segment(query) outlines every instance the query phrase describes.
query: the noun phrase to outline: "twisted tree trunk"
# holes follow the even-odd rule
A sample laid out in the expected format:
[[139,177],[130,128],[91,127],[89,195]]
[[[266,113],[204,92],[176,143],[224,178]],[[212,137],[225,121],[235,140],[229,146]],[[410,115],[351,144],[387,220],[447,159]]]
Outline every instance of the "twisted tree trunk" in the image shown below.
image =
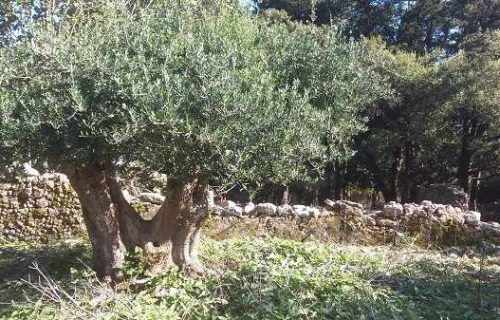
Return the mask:
[[155,246],[166,247],[170,249],[172,261],[181,269],[189,273],[200,273],[204,271],[198,260],[198,248],[202,224],[214,200],[206,199],[212,197],[204,187],[198,183],[198,179],[194,179],[187,183],[171,180],[168,184],[167,199],[151,222],[151,228],[152,240]]
[[143,220],[133,207],[128,203],[123,195],[117,178],[109,167],[94,165],[74,169],[68,174],[71,184],[78,194],[89,236],[93,248],[96,272],[100,279],[115,282],[121,279],[121,269],[123,265],[125,249],[143,248],[145,253],[155,257],[153,267],[157,271],[169,266],[174,263],[182,270],[192,274],[202,273],[203,269],[198,260],[198,249],[202,224],[210,209],[213,204],[213,195],[196,179],[186,182],[182,182],[171,179],[167,187],[167,198],[155,216],[151,221]]
[[111,198],[111,191],[107,184],[105,171],[97,166],[89,166],[73,170],[69,177],[72,186],[77,193],[79,198],[90,241],[93,249],[94,257],[95,270],[99,278],[109,282],[115,282],[120,280],[121,276],[121,270],[124,260],[124,243],[123,245],[119,221],[119,212],[116,207]]

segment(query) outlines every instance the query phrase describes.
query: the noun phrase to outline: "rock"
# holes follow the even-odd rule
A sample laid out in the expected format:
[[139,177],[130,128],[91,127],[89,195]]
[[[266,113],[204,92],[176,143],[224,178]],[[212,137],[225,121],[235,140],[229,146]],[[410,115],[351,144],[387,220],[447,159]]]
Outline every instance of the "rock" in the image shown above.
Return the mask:
[[255,204],[252,202],[248,202],[243,209],[243,213],[247,215],[251,215],[254,214],[254,211],[256,208]]
[[421,209],[421,206],[418,205],[413,203],[408,203],[403,205],[403,209],[404,215],[409,216],[411,216],[417,212]]
[[50,180],[45,183],[45,184],[47,187],[48,188],[51,190],[53,190],[55,187],[55,182],[52,180]]
[[450,205],[448,205],[447,207],[446,205],[446,210],[449,221],[453,224],[458,225],[462,225],[465,223],[465,219],[463,211],[459,208],[454,207]]
[[377,223],[376,219],[370,216],[366,215],[364,216],[363,217],[363,222],[368,226],[373,226],[377,225]]
[[364,209],[363,205],[355,202],[344,200],[340,200],[334,201],[327,199],[324,202],[327,206],[333,209],[338,210],[344,210],[350,208],[356,208],[362,210]]
[[163,195],[156,193],[140,193],[138,197],[140,201],[147,202],[155,204],[161,204],[164,202],[165,198]]
[[232,201],[228,200],[227,202],[226,200],[225,213],[230,216],[242,217],[243,215],[243,208],[242,208]]
[[292,206],[288,205],[282,205],[277,207],[277,215],[280,216],[285,217],[292,216],[294,215],[294,211]]
[[57,178],[57,182],[58,181],[62,184],[70,184],[69,178],[64,174],[56,173],[54,174]]
[[485,235],[489,237],[491,237],[500,238],[500,224],[495,222],[480,222],[479,225],[481,232]]
[[292,207],[296,216],[300,218],[315,217],[319,216],[320,213],[318,209],[317,208],[301,205],[295,205]]
[[479,225],[481,217],[481,215],[479,212],[473,211],[467,211],[464,216],[465,222],[466,224],[470,225],[475,226]]
[[422,200],[421,202],[421,206],[425,207],[429,207],[433,205],[433,203],[431,201],[427,200]]
[[447,214],[447,211],[445,206],[440,204],[437,204],[436,203],[434,212],[431,213],[438,217],[439,217],[443,216]]
[[403,206],[400,204],[393,201],[392,201],[385,205],[383,209],[384,217],[392,219],[397,219],[404,215]]
[[346,200],[339,200],[341,201],[348,206],[351,207],[357,208],[363,210],[364,208],[364,206],[363,205],[359,203]]
[[387,219],[378,219],[380,220],[376,220],[376,225],[382,227],[386,227],[393,228],[397,227],[398,223],[396,221]]
[[325,205],[330,208],[334,209],[335,203],[334,201],[329,199],[325,199],[324,202]]
[[344,209],[344,213],[346,216],[357,217],[361,217],[365,215],[364,211],[361,209],[357,207],[348,207],[345,211]]
[[379,210],[371,210],[367,212],[367,215],[372,217],[375,218],[383,218],[383,211]]
[[37,169],[32,168],[32,166],[28,163],[24,163],[23,166],[23,172],[26,176],[31,177],[36,177],[40,176],[40,174]]
[[137,199],[132,196],[129,192],[128,190],[123,190],[122,193],[125,200],[129,203],[133,203],[137,201]]
[[275,216],[276,214],[277,209],[276,205],[275,205],[271,203],[260,203],[259,205],[258,203],[254,211],[256,216]]

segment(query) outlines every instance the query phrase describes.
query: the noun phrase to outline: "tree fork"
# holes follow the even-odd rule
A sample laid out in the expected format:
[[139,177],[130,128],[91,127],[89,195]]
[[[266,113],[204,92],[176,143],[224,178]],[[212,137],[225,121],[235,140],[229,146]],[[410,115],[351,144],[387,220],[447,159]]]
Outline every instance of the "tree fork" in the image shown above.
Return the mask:
[[128,203],[123,194],[117,178],[110,166],[93,165],[78,168],[67,172],[71,183],[79,197],[90,240],[93,247],[96,271],[100,279],[113,282],[120,281],[125,249],[132,250],[136,247],[142,247],[147,258],[154,262],[151,266],[154,272],[158,272],[174,263],[181,269],[190,274],[198,274],[203,273],[203,268],[198,259],[198,250],[201,233],[201,226],[210,209],[214,205],[212,193],[199,183],[198,179],[193,179],[186,183],[171,179],[167,186],[167,198],[151,221],[143,220],[133,207]]

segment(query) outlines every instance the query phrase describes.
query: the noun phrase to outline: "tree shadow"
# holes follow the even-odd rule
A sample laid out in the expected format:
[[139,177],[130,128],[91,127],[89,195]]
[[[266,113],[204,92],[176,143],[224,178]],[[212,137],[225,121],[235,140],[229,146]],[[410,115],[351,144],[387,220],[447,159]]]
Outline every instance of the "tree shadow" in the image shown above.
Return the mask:
[[368,275],[354,275],[346,273],[345,277],[339,277],[330,283],[327,278],[321,279],[300,275],[291,275],[292,280],[285,283],[282,277],[274,278],[266,273],[270,270],[260,270],[239,266],[220,278],[216,293],[229,302],[220,308],[220,312],[229,318],[244,319],[264,318],[269,319],[300,318],[323,319],[467,319],[499,320],[500,316],[500,269],[486,268],[478,272],[468,268],[461,268],[458,263],[445,264],[429,259],[423,259],[399,266],[394,271]]
[[421,318],[428,319],[500,319],[500,268],[491,268],[485,267],[479,270],[459,264],[456,260],[448,263],[440,263],[430,259],[423,259],[410,262],[395,272],[383,274],[373,278],[371,282],[376,286],[390,288],[397,294],[412,302]]
[[[22,303],[28,301],[37,301],[41,295],[33,288],[26,283],[38,283],[43,280],[40,271],[47,275],[63,289],[70,289],[73,278],[73,273],[80,273],[88,269],[92,262],[90,247],[82,243],[62,242],[63,243],[49,244],[42,246],[35,246],[19,244],[11,245],[5,247],[1,249],[0,268],[0,315],[8,313],[14,303]],[[32,267],[37,266],[38,270]]]

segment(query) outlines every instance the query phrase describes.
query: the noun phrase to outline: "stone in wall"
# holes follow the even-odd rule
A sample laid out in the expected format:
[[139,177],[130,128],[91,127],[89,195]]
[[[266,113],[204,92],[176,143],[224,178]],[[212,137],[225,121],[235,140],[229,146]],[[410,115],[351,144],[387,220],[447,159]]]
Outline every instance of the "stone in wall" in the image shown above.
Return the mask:
[[46,174],[36,176],[30,176],[8,183],[0,183],[0,237],[9,240],[28,240],[47,241],[52,238],[63,238],[82,232],[84,228],[78,198],[70,186],[66,176],[59,174]]
[[469,208],[469,198],[467,194],[463,190],[456,186],[443,184],[434,184],[429,186],[418,191],[418,201],[422,201],[426,200],[430,201],[434,203],[444,204],[448,204],[466,210]]

